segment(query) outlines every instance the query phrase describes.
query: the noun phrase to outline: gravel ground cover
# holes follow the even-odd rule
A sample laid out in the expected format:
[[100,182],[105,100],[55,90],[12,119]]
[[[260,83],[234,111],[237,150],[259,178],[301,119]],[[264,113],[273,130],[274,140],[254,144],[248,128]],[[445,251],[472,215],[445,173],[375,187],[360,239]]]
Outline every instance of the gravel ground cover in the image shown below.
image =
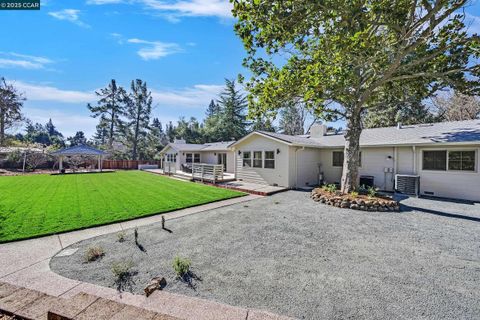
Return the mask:
[[[262,309],[303,319],[480,319],[480,205],[413,199],[404,200],[404,212],[363,212],[326,206],[312,201],[306,192],[289,191],[269,197],[168,221],[166,227],[172,232],[164,231],[159,224],[138,228],[138,241],[143,251],[135,243],[132,230],[127,231],[126,241],[119,243],[116,233],[87,240],[73,245],[78,251],[70,256],[52,258],[51,269],[64,276],[109,287],[116,287],[110,266],[119,261],[133,262],[132,276],[126,288],[140,294],[152,277],[161,276],[167,279],[166,291],[214,300],[233,305]],[[194,281],[195,290],[176,279],[171,264],[176,254],[192,260],[192,271],[203,280]],[[106,253],[99,261],[84,263],[85,250],[94,245],[103,247]]]

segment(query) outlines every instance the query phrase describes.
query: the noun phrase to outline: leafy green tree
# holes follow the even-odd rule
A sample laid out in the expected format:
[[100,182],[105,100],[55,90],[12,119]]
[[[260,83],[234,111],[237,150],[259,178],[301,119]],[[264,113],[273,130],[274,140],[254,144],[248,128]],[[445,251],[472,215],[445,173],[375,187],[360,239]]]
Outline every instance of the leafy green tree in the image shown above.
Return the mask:
[[268,118],[258,118],[254,120],[251,126],[251,129],[254,131],[260,131],[275,132],[276,130],[270,118],[266,117]]
[[147,90],[147,83],[137,78],[136,80],[131,82],[131,91],[128,98],[126,112],[127,122],[126,127],[128,130],[127,135],[132,147],[132,152],[131,156],[133,160],[137,160],[139,154],[138,149],[146,146],[146,137],[152,109],[152,101],[151,92]]
[[158,118],[154,118],[150,125],[150,129],[147,135],[147,147],[145,153],[146,159],[155,159],[159,152],[168,142],[165,132],[163,130],[162,124]]
[[226,87],[220,95],[218,102],[221,112],[219,120],[220,124],[220,131],[219,138],[224,141],[237,140],[246,135],[248,131],[247,129],[248,123],[246,119],[247,99],[236,87],[236,81],[226,79]]
[[16,124],[22,121],[23,117],[21,111],[23,104],[26,99],[23,94],[18,91],[12,84],[6,82],[5,78],[1,77],[0,80],[0,146],[4,146],[6,142],[6,131]]
[[87,144],[87,140],[83,131],[77,131],[74,136],[70,137],[67,138],[67,142],[68,141],[70,146],[85,145]]
[[386,104],[384,108],[377,110],[368,111],[365,117],[364,124],[364,128],[374,128],[395,126],[399,123],[406,125],[410,125],[424,123],[431,123],[437,121],[438,117],[432,112],[429,109],[422,101],[414,101],[402,103],[398,101],[394,101],[393,104]]
[[463,10],[467,0],[442,1],[386,0],[372,2],[335,0],[320,1],[316,0],[231,0],[234,5],[233,13],[238,20],[235,26],[236,32],[243,41],[248,55],[243,63],[252,71],[252,76],[245,86],[249,93],[250,114],[253,118],[280,107],[282,103],[299,96],[315,114],[326,120],[344,118],[347,126],[345,133],[345,157],[342,176],[342,192],[350,192],[358,187],[359,144],[364,117],[368,110],[379,110],[387,97],[401,96],[405,90],[401,87],[408,87],[407,92],[420,92],[427,88],[426,96],[431,96],[441,88],[450,87],[472,92],[480,89],[478,78],[479,66],[473,62],[479,55],[479,37],[475,34],[470,36],[465,30],[465,14]]
[[166,126],[166,135],[169,142],[173,142],[175,139],[176,131],[175,133],[175,128],[172,122],[173,121],[169,121],[169,122]]
[[175,137],[183,139],[188,143],[204,143],[203,136],[203,128],[197,120],[196,118],[192,117],[187,122],[184,117],[180,117],[177,124],[175,128]]
[[220,110],[221,110],[218,104],[217,105],[213,99],[212,99],[208,107],[207,108],[206,114],[206,118],[217,116],[220,114]]
[[87,108],[93,113],[92,117],[96,118],[101,116],[101,121],[103,121],[102,126],[106,124],[108,125],[108,146],[111,150],[118,129],[121,122],[121,116],[125,115],[126,111],[126,103],[127,95],[125,89],[120,86],[117,86],[116,82],[113,78],[107,87],[95,92],[99,99],[97,104],[95,107],[88,103]]
[[100,117],[100,120],[96,127],[96,131],[93,136],[93,144],[96,146],[104,146],[108,144],[110,136],[109,125],[110,122],[103,117]]

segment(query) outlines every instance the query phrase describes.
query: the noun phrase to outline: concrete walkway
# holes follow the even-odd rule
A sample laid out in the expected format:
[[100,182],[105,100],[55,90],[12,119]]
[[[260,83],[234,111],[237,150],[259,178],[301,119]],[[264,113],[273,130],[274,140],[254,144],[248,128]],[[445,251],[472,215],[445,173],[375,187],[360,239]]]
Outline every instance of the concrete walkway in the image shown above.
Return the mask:
[[[162,291],[154,292],[148,299],[144,296],[127,293],[120,293],[115,290],[62,277],[50,270],[49,263],[51,258],[73,243],[94,237],[127,229],[150,224],[160,222],[163,215],[159,215],[118,223],[34,239],[9,243],[0,245],[0,281],[44,293],[52,296],[69,298],[81,292],[87,293],[126,304],[184,319],[213,320],[234,320],[289,319],[262,311],[252,310],[226,305],[212,301],[184,296]],[[163,214],[167,221],[188,215],[234,204],[253,200],[260,197],[255,195],[246,196],[207,204]]]

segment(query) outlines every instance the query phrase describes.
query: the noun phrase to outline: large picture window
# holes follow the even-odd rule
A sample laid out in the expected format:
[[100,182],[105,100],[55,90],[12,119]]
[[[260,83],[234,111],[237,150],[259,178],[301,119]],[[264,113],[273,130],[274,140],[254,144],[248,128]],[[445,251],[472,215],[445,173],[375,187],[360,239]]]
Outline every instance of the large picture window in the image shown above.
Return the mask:
[[251,167],[251,152],[249,151],[244,151],[243,154],[243,167]]
[[254,151],[253,154],[253,167],[258,168],[262,168],[262,151]]
[[275,155],[274,151],[265,151],[265,160],[264,167],[270,169],[274,169],[275,167]]
[[475,171],[475,151],[449,151],[448,156],[448,170],[469,171]]
[[344,152],[342,151],[333,151],[332,156],[333,156],[332,165],[335,167],[341,167],[343,166],[344,158]]
[[447,151],[443,150],[439,151],[424,151],[423,154],[423,170],[432,170],[445,171],[447,168]]

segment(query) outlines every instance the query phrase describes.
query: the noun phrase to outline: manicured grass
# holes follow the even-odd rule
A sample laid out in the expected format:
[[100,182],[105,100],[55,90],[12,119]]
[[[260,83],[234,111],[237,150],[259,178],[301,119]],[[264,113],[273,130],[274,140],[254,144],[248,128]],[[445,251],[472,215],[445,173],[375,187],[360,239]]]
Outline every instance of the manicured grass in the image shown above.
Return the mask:
[[10,241],[72,230],[150,215],[235,197],[243,195],[243,193],[195,183],[180,181],[157,175],[138,171],[119,171],[114,173],[61,175],[37,175],[0,177],[0,242]]

